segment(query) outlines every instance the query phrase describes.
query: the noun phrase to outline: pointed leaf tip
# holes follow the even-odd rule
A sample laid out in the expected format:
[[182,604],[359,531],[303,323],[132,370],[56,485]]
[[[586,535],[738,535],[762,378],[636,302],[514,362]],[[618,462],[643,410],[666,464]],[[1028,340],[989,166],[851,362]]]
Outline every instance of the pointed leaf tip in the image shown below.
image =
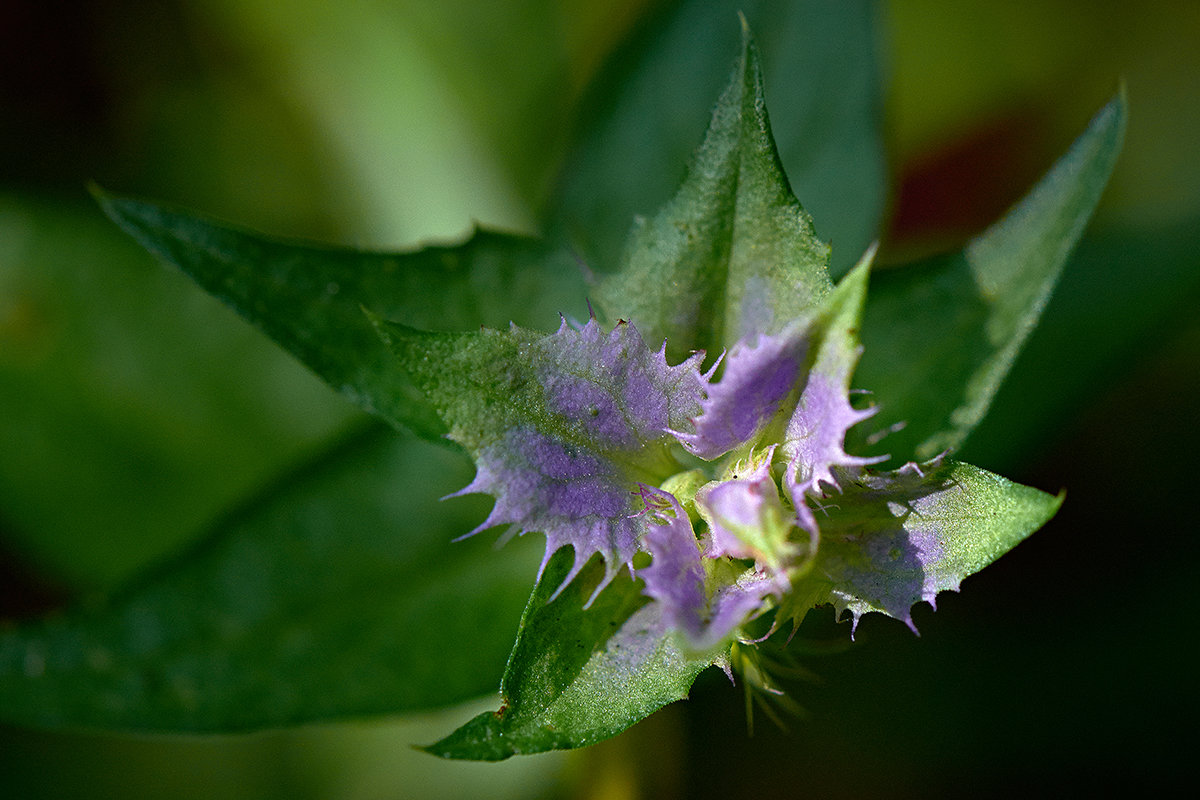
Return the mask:
[[721,649],[697,654],[682,651],[662,619],[660,604],[646,601],[640,583],[623,574],[584,611],[585,590],[596,578],[601,565],[593,559],[579,580],[549,599],[572,566],[570,553],[555,554],[530,598],[502,684],[503,705],[498,711],[481,714],[426,750],[445,759],[500,760],[515,755],[581,747],[612,737],[670,702],[684,698],[697,675],[725,654]]
[[529,320],[532,307],[564,308],[584,292],[576,271],[565,266],[564,254],[537,240],[481,229],[459,243],[393,253],[365,252],[342,247],[316,245],[267,236],[190,213],[110,194],[98,187],[90,187],[103,211],[152,254],[177,268],[250,321],[353,402],[398,427],[410,429],[430,441],[442,442],[445,428],[419,391],[397,366],[362,307],[366,306],[380,316],[427,328],[450,329]]
[[940,591],[957,591],[964,579],[991,564],[1052,518],[1063,500],[962,463],[927,464],[923,470],[906,467],[888,473],[847,473],[839,510],[830,513],[821,526],[821,548],[812,572],[805,579],[807,590],[833,604],[839,615],[849,610],[855,626],[865,613],[879,612],[900,620],[915,631],[910,609],[921,600],[934,605]]
[[775,145],[763,95],[762,68],[756,45],[746,28],[741,53],[682,186],[656,215],[631,230],[621,270],[606,279],[597,287],[596,298],[611,316],[634,320],[651,340],[665,339],[677,357],[691,347],[714,353],[759,333],[777,333],[818,304],[831,289],[827,268],[830,247],[817,238],[813,222],[792,193]]
[[883,404],[876,430],[885,430],[903,422],[906,426],[888,437],[888,448],[897,459],[925,458],[958,448],[979,423],[1050,298],[1070,252],[1082,234],[1109,180],[1123,141],[1126,113],[1124,92],[1118,91],[1067,151],[1030,192],[1002,218],[960,251],[877,273],[871,281],[871,300],[863,319],[862,336],[866,349],[858,381],[878,394]]

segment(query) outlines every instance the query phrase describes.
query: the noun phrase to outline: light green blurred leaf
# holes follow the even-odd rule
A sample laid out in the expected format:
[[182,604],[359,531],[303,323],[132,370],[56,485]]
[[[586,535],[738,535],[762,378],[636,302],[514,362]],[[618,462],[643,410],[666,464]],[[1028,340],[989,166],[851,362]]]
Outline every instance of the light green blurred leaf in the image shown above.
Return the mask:
[[26,800],[94,800],[98,798],[135,798],[145,800],[287,800],[394,798],[398,800],[460,800],[485,797],[489,800],[527,800],[564,790],[566,754],[511,760],[503,764],[448,763],[407,745],[432,739],[465,715],[484,710],[490,699],[433,712],[379,720],[313,725],[234,736],[152,736],[106,732],[46,731],[0,726],[0,785],[5,797]]
[[496,553],[484,538],[449,544],[480,512],[479,504],[460,500],[442,506],[434,498],[461,486],[470,476],[466,462],[446,450],[372,426],[227,517],[206,541],[109,601],[0,634],[0,715],[7,722],[32,726],[209,732],[246,730],[323,720],[429,709],[480,696],[495,686],[538,559],[537,548],[520,541]]
[[514,320],[552,328],[556,313],[577,306],[584,297],[580,272],[571,259],[531,239],[481,229],[461,245],[437,246],[395,255],[280,241],[138,201],[99,194],[99,200],[109,215],[153,253],[183,270],[202,286],[243,315],[353,401],[397,425],[404,426],[431,440],[440,440],[445,428],[422,396],[400,370],[363,313],[363,309],[428,329],[469,328],[484,324],[500,327]]
[[880,135],[881,105],[876,4],[862,0],[835,3],[752,0],[748,2],[690,0],[668,3],[615,52],[586,99],[577,126],[577,143],[563,171],[558,192],[549,198],[548,213],[569,238],[578,243],[592,268],[609,272],[617,266],[631,218],[657,210],[674,192],[696,146],[696,132],[709,118],[713,101],[727,81],[729,57],[738,49],[738,13],[743,11],[762,51],[772,121],[779,154],[796,195],[817,221],[819,235],[834,245],[833,274],[840,275],[851,267],[876,235],[884,202],[885,172]]
[[[495,109],[474,96],[465,102],[457,77],[446,70],[443,54],[482,49],[473,25],[461,24],[458,30],[438,21],[456,10],[438,4],[411,2],[333,4],[302,0],[284,6],[264,0],[189,2],[195,15],[225,35],[232,50],[252,65],[254,78],[276,88],[321,137],[331,168],[342,180],[343,206],[353,214],[347,229],[367,241],[380,244],[407,243],[432,235],[456,235],[477,218],[499,226],[530,228],[530,217],[489,143],[486,124],[478,117]],[[474,15],[491,19],[490,33],[521,40],[520,14],[505,3],[474,9]],[[513,52],[507,58],[537,69],[548,65],[539,49],[525,57]],[[492,72],[514,77],[524,72],[492,65]],[[502,95],[508,88],[499,80],[492,84]],[[513,89],[514,99],[524,99],[521,91]]]
[[529,600],[502,685],[502,706],[498,711],[481,714],[444,739],[426,748],[430,753],[447,758],[495,761],[517,755],[580,747],[614,736],[668,703],[684,698],[693,681],[719,654],[686,655],[676,647],[673,635],[663,629],[656,604],[648,605],[640,584],[623,574],[610,584],[586,610],[583,606],[604,569],[597,558],[552,601],[553,593],[572,568],[573,555],[564,548],[554,555]]
[[881,409],[873,427],[879,430],[903,423],[905,428],[886,437],[883,446],[897,459],[925,459],[958,447],[982,418],[998,388],[1039,317],[1073,246],[1078,241],[1108,180],[1122,144],[1126,113],[1125,97],[1121,94],[1104,108],[1066,154],[1022,202],[960,252],[873,274],[862,333],[865,350],[855,383],[877,396]]
[[216,515],[347,423],[352,410],[280,351],[180,276],[164,270],[102,217],[81,193],[75,200],[0,197],[0,525],[10,546],[54,579],[80,589],[112,586],[201,530]]
[[333,5],[319,0],[300,0],[284,5],[265,0],[186,1],[190,12],[221,35],[252,81],[285,98],[294,117],[320,135],[323,146],[316,154],[336,194],[344,231],[362,241],[385,246],[459,234],[474,221],[530,232],[538,226],[530,208],[543,194],[562,157],[569,117],[581,87],[599,60],[651,0],[620,0],[599,5],[586,0],[524,0],[520,2],[480,3],[469,0],[401,0]]

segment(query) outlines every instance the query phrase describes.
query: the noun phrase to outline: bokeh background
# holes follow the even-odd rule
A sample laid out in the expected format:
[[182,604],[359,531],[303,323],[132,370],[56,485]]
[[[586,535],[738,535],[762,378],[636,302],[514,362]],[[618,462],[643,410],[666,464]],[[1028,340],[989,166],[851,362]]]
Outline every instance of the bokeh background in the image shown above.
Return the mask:
[[[717,673],[703,677],[689,702],[674,705],[614,741],[583,751],[488,765],[443,763],[408,748],[441,735],[476,710],[460,708],[415,719],[367,721],[237,737],[131,737],[0,728],[0,795],[16,797],[591,797],[921,796],[1042,794],[1056,787],[1167,786],[1187,776],[1196,720],[1197,541],[1192,509],[1200,352],[1200,5],[1190,2],[912,0],[875,5],[890,191],[882,222],[884,263],[951,247],[995,219],[1050,165],[1124,80],[1131,105],[1126,147],[1099,212],[989,418],[968,444],[964,459],[1068,498],[1056,521],[931,610],[918,609],[919,640],[893,620],[867,617],[851,647],[827,610],[805,623],[803,664],[813,676],[791,687],[806,712],[785,734],[760,717],[747,738],[742,695]],[[16,622],[107,591],[193,540],[225,508],[285,472],[359,417],[340,398],[181,276],[160,267],[104,219],[85,191],[86,183],[181,204],[271,233],[374,247],[399,247],[462,233],[473,220],[534,232],[586,85],[615,47],[662,4],[648,0],[292,2],[216,0],[7,2],[0,6],[0,619]],[[789,85],[767,65],[767,100]],[[695,46],[726,47],[727,31]]]

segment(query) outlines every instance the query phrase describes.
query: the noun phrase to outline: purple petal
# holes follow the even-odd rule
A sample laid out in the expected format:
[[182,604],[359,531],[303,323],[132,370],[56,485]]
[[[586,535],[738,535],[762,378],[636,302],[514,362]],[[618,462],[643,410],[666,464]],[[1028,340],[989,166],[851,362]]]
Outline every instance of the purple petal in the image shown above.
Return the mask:
[[630,517],[635,511],[632,481],[608,459],[581,447],[573,447],[533,429],[514,428],[506,432],[501,440],[477,453],[477,472],[473,482],[455,494],[489,493],[497,500],[487,519],[470,534],[502,524],[512,524],[521,532],[542,531],[548,539],[542,567],[561,546],[571,545],[575,552],[575,563],[563,585],[570,582],[594,553],[600,553],[606,561],[606,573],[597,592],[610,582],[622,564],[630,564],[637,547],[638,522]]
[[663,620],[669,627],[689,634],[702,630],[707,604],[705,577],[700,551],[690,520],[673,495],[650,487],[643,487],[643,495],[646,505],[645,517],[649,527],[643,538],[643,546],[653,557],[652,563],[637,572],[645,583],[645,593],[663,606]]
[[887,457],[865,458],[848,455],[843,449],[846,434],[850,427],[873,415],[877,409],[857,410],[850,405],[848,389],[849,371],[848,367],[842,376],[814,371],[810,376],[784,435],[783,452],[787,460],[786,480],[795,505],[801,505],[806,492],[820,492],[822,483],[839,488],[832,469],[860,467],[879,462]]
[[881,461],[887,457],[868,459],[848,455],[843,449],[846,434],[849,428],[875,413],[875,409],[860,411],[854,409],[849,402],[850,379],[861,353],[857,332],[866,292],[868,271],[874,255],[873,246],[838,285],[822,310],[818,323],[822,333],[813,367],[784,434],[782,450],[787,462],[785,482],[797,509],[804,505],[806,493],[822,493],[822,484],[839,489],[833,468],[857,468]]
[[619,323],[606,335],[593,318],[580,330],[573,329],[564,321],[556,333],[533,344],[529,355],[545,392],[547,409],[572,424],[600,449],[630,451],[663,440],[665,431],[681,425],[698,412],[703,383],[697,367],[703,358],[702,352],[671,368],[667,363],[664,350],[650,351],[632,323]]
[[940,589],[957,589],[962,576],[947,581],[932,568],[941,563],[945,555],[936,514],[925,517],[955,486],[931,464],[923,471],[913,463],[890,473],[855,476],[843,502],[860,508],[858,523],[849,529],[843,529],[836,513],[823,528],[822,550],[817,569],[830,581],[829,597],[839,615],[849,609],[854,629],[865,612],[878,611],[900,620],[915,631],[910,608],[922,599],[932,602]]
[[933,604],[939,591],[957,590],[963,579],[989,564],[1043,524],[1056,511],[1061,499],[1008,481],[964,464],[933,462],[919,467],[913,463],[887,474],[848,473],[843,476],[844,494],[821,524],[821,545],[811,576],[824,586],[820,593],[840,612],[850,610],[855,623],[867,612],[885,613],[913,627],[911,607],[922,600]]
[[662,606],[662,618],[667,626],[683,634],[693,649],[704,650],[718,644],[761,610],[768,595],[781,596],[789,587],[786,578],[770,576],[754,571],[748,572],[731,585],[720,587],[709,602],[700,550],[690,521],[676,499],[668,493],[648,487],[642,487],[650,526],[642,541],[653,558],[652,564],[637,573],[645,581],[645,593]]
[[518,532],[543,531],[548,541],[543,566],[558,548],[569,545],[575,550],[575,563],[564,584],[569,583],[596,552],[606,560],[606,571],[597,594],[637,552],[641,521],[633,519],[635,482],[626,466],[654,460],[672,437],[666,430],[698,412],[702,383],[698,368],[702,353],[674,367],[667,365],[664,351],[650,352],[633,326],[622,322],[606,335],[594,319],[578,331],[564,323],[556,333],[524,343],[521,350],[542,387],[545,410],[535,409],[536,428],[531,422],[505,430],[499,437],[476,448],[477,477],[458,494],[489,493],[497,500],[488,518],[476,531],[502,524],[512,524]]
[[748,442],[759,433],[784,409],[786,401],[794,397],[804,379],[804,366],[809,344],[806,326],[795,325],[778,335],[759,335],[753,344],[738,342],[729,353],[720,381],[706,387],[706,395],[701,402],[701,414],[694,422],[694,433],[676,432],[676,436],[686,449],[701,458],[711,460]]
[[781,597],[791,589],[790,584],[783,575],[771,575],[758,571],[751,571],[740,576],[736,582],[717,590],[712,602],[712,611],[708,625],[698,636],[693,636],[689,642],[697,649],[704,649],[713,645],[725,638],[764,609],[764,603],[768,597]]
[[796,521],[784,509],[779,497],[779,492],[770,470],[774,448],[770,449],[750,474],[707,486],[697,493],[696,503],[709,526],[710,531],[706,556],[712,558],[725,556],[752,559],[776,571],[795,548],[789,541],[789,535]]

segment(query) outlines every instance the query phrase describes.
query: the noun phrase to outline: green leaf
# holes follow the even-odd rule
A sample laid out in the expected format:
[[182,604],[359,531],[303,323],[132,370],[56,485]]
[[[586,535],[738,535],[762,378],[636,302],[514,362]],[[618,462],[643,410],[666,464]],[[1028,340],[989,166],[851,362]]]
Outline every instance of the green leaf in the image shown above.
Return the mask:
[[517,328],[503,331],[485,328],[470,332],[446,332],[428,331],[389,321],[369,310],[365,317],[376,327],[376,336],[389,351],[390,371],[402,370],[427,397],[429,405],[447,426],[447,431],[471,452],[502,435],[505,430],[520,422],[532,423],[545,417],[540,401],[541,389],[528,358],[522,357],[522,350],[538,337],[537,333]]
[[912,625],[911,607],[922,599],[934,606],[938,592],[958,589],[962,580],[986,567],[1038,529],[1054,515],[1064,499],[1007,480],[966,464],[952,462],[919,468],[911,464],[892,473],[866,474],[855,481],[844,481],[843,492],[822,517],[820,549],[811,573],[796,588],[795,606],[788,611],[799,618],[810,605],[831,602],[839,613],[850,610],[856,626],[863,613],[880,612]]
[[565,165],[557,193],[549,197],[548,210],[557,228],[564,229],[597,271],[609,272],[616,268],[626,242],[630,219],[659,209],[677,190],[681,173],[696,148],[695,132],[709,118],[713,100],[728,81],[728,55],[739,48],[737,14],[744,13],[762,51],[779,154],[797,195],[815,218],[822,237],[834,243],[832,271],[837,276],[849,269],[877,234],[885,197],[885,169],[880,131],[881,112],[878,7],[868,0],[780,2],[773,0],[686,0],[663,4],[609,60],[585,99],[573,153]]
[[0,715],[6,722],[31,726],[210,732],[240,731],[342,718],[430,709],[483,695],[495,686],[537,562],[537,549],[513,544],[498,553],[483,539],[452,545],[448,540],[480,512],[479,504],[460,500],[442,506],[433,499],[465,481],[468,465],[449,451],[408,437],[397,438],[379,425],[356,435],[226,519],[201,545],[113,599],[0,634]]
[[923,460],[958,447],[983,416],[1051,294],[1070,251],[1079,238],[1107,183],[1122,143],[1127,105],[1122,94],[1112,100],[1092,121],[1088,129],[1024,200],[961,252],[874,274],[861,334],[865,349],[856,384],[876,394],[881,406],[876,428],[883,429],[904,423],[904,429],[885,438],[884,445],[895,458]]
[[1145,354],[1168,338],[1173,327],[1188,325],[1200,296],[1200,270],[1196,270],[1196,253],[1200,251],[1200,214],[1193,213],[1181,222],[1151,230],[1109,225],[1101,232],[1086,236],[1075,253],[1041,322],[995,398],[992,408],[966,444],[961,458],[1000,469],[1015,464],[1027,453],[1054,443],[1078,421],[1080,409],[1112,386],[1115,377],[1142,364]]
[[335,7],[318,0],[298,0],[284,8],[268,0],[219,0],[196,8],[189,21],[253,59],[253,81],[240,80],[267,87],[287,99],[287,108],[320,133],[321,173],[332,173],[331,188],[339,197],[338,216],[351,216],[348,231],[371,242],[409,241],[435,232],[447,236],[478,218],[504,228],[530,229],[532,222],[501,159],[520,157],[520,143],[547,148],[546,133],[521,141],[532,121],[519,120],[534,108],[552,117],[565,105],[563,60],[547,31],[573,27],[553,14],[539,13],[526,2],[502,4],[484,14],[467,12],[464,0],[433,4],[416,0]]
[[[446,429],[405,375],[394,368],[394,360],[361,311],[364,306],[384,316],[426,328],[449,329],[532,321],[545,325],[557,311],[568,311],[584,294],[578,268],[569,257],[553,253],[535,240],[481,229],[456,246],[433,246],[406,253],[373,253],[276,240],[146,203],[96,192],[104,211],[149,250],[188,274],[204,288],[226,302],[351,400],[391,422],[437,441]],[[540,316],[530,320],[533,308],[541,308]]]
[[569,554],[561,550],[551,561],[530,598],[502,685],[500,710],[479,715],[442,740],[426,748],[430,753],[446,758],[496,761],[517,755],[580,747],[614,736],[666,704],[685,697],[696,676],[720,656],[719,652],[696,655],[684,655],[660,621],[658,604],[648,604],[639,584],[623,573],[587,608],[583,607],[602,568],[596,560],[554,600],[549,599],[573,565]]
[[776,332],[820,302],[832,287],[826,268],[829,248],[816,238],[811,219],[793,196],[775,150],[765,107],[759,57],[748,30],[744,29],[742,56],[731,81],[718,102],[709,129],[686,180],[675,196],[653,219],[635,225],[622,270],[599,285],[596,297],[608,314],[635,321],[649,342],[666,341],[676,357],[689,349],[703,349],[715,355],[726,346],[757,333]]

